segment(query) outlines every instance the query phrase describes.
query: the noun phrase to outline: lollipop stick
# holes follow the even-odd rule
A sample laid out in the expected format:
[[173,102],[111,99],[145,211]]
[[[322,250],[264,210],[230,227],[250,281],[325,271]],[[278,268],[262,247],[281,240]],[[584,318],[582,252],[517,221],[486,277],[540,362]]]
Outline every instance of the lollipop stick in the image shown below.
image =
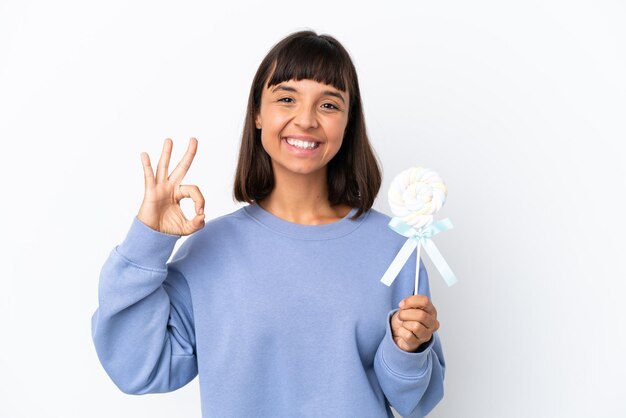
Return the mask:
[[413,295],[417,295],[418,294],[419,282],[420,262],[421,245],[419,241],[418,240],[417,251],[416,272],[415,286]]

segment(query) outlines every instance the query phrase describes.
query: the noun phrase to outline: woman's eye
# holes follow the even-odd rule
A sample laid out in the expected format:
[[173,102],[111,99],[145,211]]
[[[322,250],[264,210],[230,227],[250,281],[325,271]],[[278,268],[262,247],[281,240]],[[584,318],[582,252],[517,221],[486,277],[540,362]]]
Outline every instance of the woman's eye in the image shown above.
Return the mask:
[[279,102],[288,103],[292,103],[293,101],[293,99],[291,98],[285,97],[287,98],[281,98],[278,100]]
[[327,109],[338,109],[338,107],[331,103],[325,103],[321,106],[323,106]]

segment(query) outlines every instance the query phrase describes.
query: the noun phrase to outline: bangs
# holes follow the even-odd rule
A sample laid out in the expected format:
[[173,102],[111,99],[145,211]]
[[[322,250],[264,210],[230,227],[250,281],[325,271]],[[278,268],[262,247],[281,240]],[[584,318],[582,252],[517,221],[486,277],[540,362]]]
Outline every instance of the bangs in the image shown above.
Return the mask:
[[342,91],[348,91],[347,84],[352,84],[349,78],[349,72],[350,64],[340,50],[328,41],[319,37],[298,39],[286,45],[279,51],[273,64],[274,68],[273,73],[267,83],[268,87],[293,79],[297,81],[304,79],[312,80],[330,85]]

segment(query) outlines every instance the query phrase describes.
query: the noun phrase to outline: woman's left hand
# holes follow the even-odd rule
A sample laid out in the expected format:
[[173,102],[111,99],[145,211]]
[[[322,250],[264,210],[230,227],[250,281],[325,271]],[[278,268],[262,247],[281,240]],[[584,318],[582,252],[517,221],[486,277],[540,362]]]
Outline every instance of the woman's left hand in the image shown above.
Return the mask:
[[439,328],[439,322],[437,319],[437,312],[434,306],[431,302],[428,297],[421,295],[415,295],[403,299],[400,303],[400,310],[394,313],[391,319],[391,327],[393,339],[398,347],[403,350],[409,352],[416,352],[421,345],[430,341],[434,332]]

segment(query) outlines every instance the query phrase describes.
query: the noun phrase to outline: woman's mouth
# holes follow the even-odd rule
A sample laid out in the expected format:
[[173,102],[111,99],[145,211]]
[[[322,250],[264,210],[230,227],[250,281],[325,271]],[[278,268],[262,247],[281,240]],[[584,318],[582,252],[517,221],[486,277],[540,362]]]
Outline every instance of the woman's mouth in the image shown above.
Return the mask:
[[317,142],[299,139],[288,137],[287,137],[283,139],[290,145],[299,149],[306,150],[310,150],[318,148],[321,142]]

